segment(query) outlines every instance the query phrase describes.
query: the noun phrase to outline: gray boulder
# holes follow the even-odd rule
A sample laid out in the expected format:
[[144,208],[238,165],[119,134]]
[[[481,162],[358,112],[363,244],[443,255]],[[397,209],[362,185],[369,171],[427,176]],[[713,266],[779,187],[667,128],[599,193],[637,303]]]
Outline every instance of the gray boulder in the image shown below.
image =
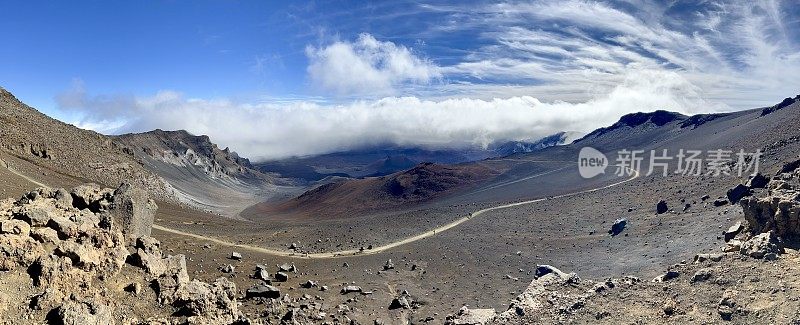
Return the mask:
[[247,289],[246,294],[246,298],[250,299],[251,298],[255,298],[259,297],[264,298],[271,298],[273,299],[280,298],[281,294],[279,288],[269,285],[258,285]]
[[340,293],[342,294],[355,293],[359,293],[363,291],[362,287],[358,286],[354,286],[352,285],[350,286],[346,286],[341,289]]
[[150,236],[155,214],[158,207],[155,202],[151,199],[146,191],[133,187],[128,183],[123,183],[113,192],[113,204],[109,207],[109,212],[116,224],[120,226],[123,233],[129,239],[134,240],[143,236]]
[[783,252],[783,244],[782,242],[773,231],[763,233],[759,234],[741,244],[740,252],[741,254],[755,258],[760,259],[770,256],[774,256]]

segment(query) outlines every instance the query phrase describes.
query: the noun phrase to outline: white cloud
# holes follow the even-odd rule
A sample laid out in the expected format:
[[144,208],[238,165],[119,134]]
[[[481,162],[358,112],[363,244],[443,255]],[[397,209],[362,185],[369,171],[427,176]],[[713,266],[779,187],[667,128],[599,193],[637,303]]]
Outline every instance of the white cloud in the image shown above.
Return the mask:
[[535,139],[565,130],[585,132],[614,123],[622,114],[644,110],[665,109],[689,113],[718,109],[703,100],[698,94],[698,90],[676,73],[659,71],[641,71],[627,77],[611,92],[583,103],[543,102],[529,95],[487,100],[467,98],[454,98],[439,100],[427,100],[414,97],[388,97],[377,100],[363,100],[341,105],[326,105],[305,101],[277,104],[243,104],[226,100],[188,99],[175,92],[164,91],[150,97],[136,98],[131,106],[112,115],[106,114],[108,108],[114,109],[119,104],[87,96],[80,88],[58,98],[69,98],[68,103],[87,117],[82,125],[112,125],[107,118],[124,119],[126,123],[115,132],[144,131],[156,128],[169,129],[185,129],[195,134],[207,134],[221,146],[229,146],[245,156],[258,159],[317,154],[381,144],[413,145],[438,148],[488,145],[495,141]]
[[426,84],[442,76],[438,67],[428,60],[415,55],[412,50],[404,46],[388,42],[379,41],[369,34],[363,33],[354,42],[338,41],[326,46],[318,48],[309,46],[306,50],[306,54],[310,62],[307,71],[309,78],[315,85],[342,95],[389,94],[394,93],[395,87],[407,84]]
[[[442,32],[458,31],[460,25],[479,35],[483,45],[453,65],[441,67],[446,77],[452,80],[478,78],[480,82],[443,86],[454,96],[478,96],[482,93],[495,94],[507,88],[512,94],[524,91],[535,97],[552,97],[553,92],[570,101],[584,101],[594,97],[597,92],[608,92],[621,82],[624,76],[642,69],[673,71],[700,88],[706,97],[739,108],[749,108],[774,102],[797,91],[796,85],[800,83],[800,61],[797,54],[798,40],[787,36],[785,13],[791,4],[786,2],[766,1],[717,3],[713,2],[695,4],[697,11],[671,8],[668,3],[649,1],[631,1],[634,9],[622,10],[606,2],[568,0],[558,2],[544,1],[501,3],[471,9],[475,14],[466,15],[465,8],[450,8],[453,18],[453,25],[437,26]],[[483,82],[485,78],[493,78],[495,82]]]

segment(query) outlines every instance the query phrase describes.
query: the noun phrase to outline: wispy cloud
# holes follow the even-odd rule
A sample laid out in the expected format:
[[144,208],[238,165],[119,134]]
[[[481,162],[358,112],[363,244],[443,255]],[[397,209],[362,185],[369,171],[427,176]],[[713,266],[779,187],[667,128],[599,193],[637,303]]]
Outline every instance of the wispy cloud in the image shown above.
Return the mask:
[[[594,1],[570,0],[556,2],[544,1],[494,4],[475,7],[436,7],[437,12],[447,11],[452,19],[441,19],[452,24],[433,27],[444,35],[465,28],[478,35],[482,45],[456,63],[441,68],[449,80],[461,80],[484,86],[489,92],[496,93],[499,85],[510,84],[515,88],[523,86],[534,96],[542,96],[556,88],[558,93],[569,94],[569,100],[586,100],[593,97],[595,91],[609,91],[622,80],[621,76],[641,69],[671,71],[678,73],[700,88],[711,98],[734,107],[744,108],[759,103],[770,102],[792,93],[800,82],[799,41],[788,36],[784,23],[792,4],[778,1],[765,1],[728,3],[706,2],[695,4],[668,5],[661,2],[635,1],[626,6]],[[455,93],[474,97],[480,93]],[[476,91],[478,87],[470,87],[469,91]],[[470,9],[474,14],[464,15]]]

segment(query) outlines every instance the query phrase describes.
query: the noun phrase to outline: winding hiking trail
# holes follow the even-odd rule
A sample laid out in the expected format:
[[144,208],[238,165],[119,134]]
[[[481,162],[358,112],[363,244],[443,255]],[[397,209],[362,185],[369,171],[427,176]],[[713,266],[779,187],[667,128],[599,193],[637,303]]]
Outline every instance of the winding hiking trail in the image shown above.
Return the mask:
[[[378,254],[385,251],[439,234],[488,212],[514,207],[532,204],[548,200],[568,197],[598,191],[616,186],[632,181],[640,176],[638,171],[631,170],[633,177],[611,184],[602,187],[554,196],[495,206],[476,211],[454,221],[417,235],[362,251],[357,249],[323,253],[299,253],[272,249],[242,244],[238,244],[212,237],[190,233],[155,224],[153,225],[153,229],[169,233],[215,243],[221,245],[259,253],[282,257],[313,259],[325,259]],[[48,187],[48,186],[21,173],[6,165],[7,169],[14,174],[38,186]]]

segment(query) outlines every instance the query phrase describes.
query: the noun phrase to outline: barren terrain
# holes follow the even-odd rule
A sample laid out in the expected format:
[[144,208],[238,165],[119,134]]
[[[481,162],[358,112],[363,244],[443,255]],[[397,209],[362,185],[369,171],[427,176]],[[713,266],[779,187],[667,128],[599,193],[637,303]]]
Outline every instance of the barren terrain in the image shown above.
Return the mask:
[[[666,150],[676,153],[679,149],[764,151],[760,168],[765,175],[772,175],[787,162],[796,160],[800,147],[800,105],[795,103],[764,115],[760,109],[718,116],[688,117],[661,113],[623,118],[618,125],[593,134],[574,144],[468,164],[444,167],[452,176],[440,182],[434,177],[403,182],[404,172],[378,178],[347,181],[286,201],[293,206],[277,216],[252,208],[243,220],[203,212],[171,200],[159,199],[153,234],[166,254],[185,254],[188,276],[210,283],[223,276],[235,283],[244,316],[276,320],[265,300],[244,298],[246,289],[262,282],[251,277],[259,264],[266,265],[270,274],[277,272],[277,264],[294,263],[296,272],[288,272],[288,281],[271,280],[288,299],[279,310],[316,303],[328,313],[370,324],[378,319],[388,323],[443,323],[464,305],[505,311],[536,277],[536,265],[547,264],[587,279],[619,278],[630,275],[649,281],[682,260],[691,261],[697,253],[719,252],[724,243],[721,232],[744,217],[740,206],[712,204],[736,184],[748,182],[746,177],[663,175],[617,176],[612,171],[590,180],[581,179],[574,162],[581,146],[594,146],[613,160],[617,149]],[[730,282],[699,285],[721,287],[696,297],[696,288],[683,279],[668,288],[634,283],[633,290],[610,291],[563,319],[576,322],[632,320],[634,314],[644,322],[698,321],[719,322],[718,315],[708,315],[700,301],[717,303]],[[0,151],[0,190],[4,197],[18,198],[40,185],[69,188],[88,182],[107,182],[60,167],[61,161],[42,163],[39,159],[13,150]],[[731,280],[754,268],[762,275],[747,275],[744,281],[790,278],[793,271],[779,271],[795,259],[792,252],[772,264],[743,259],[716,271]],[[751,293],[769,318],[733,318],[742,322],[767,319],[783,323],[785,317],[796,317],[767,302],[791,299],[794,283],[766,298],[764,291],[752,285],[740,291]],[[680,317],[672,319],[650,309],[664,304],[664,292],[672,292]],[[413,195],[386,196],[384,184],[397,179]],[[627,218],[628,225],[620,235],[610,237],[607,232],[618,218]],[[389,309],[394,299],[403,296],[414,302],[412,306]],[[346,285],[358,285],[365,293],[339,293]],[[459,172],[481,170],[480,177],[461,178]],[[549,323],[555,319],[544,316],[523,321]],[[656,204],[663,200],[669,208],[663,213],[656,212]],[[689,265],[681,273],[693,273],[698,266]],[[595,311],[605,308],[608,314],[598,318]],[[241,253],[242,259],[230,259],[233,252]],[[300,285],[309,281],[316,284],[309,289]],[[317,312],[306,305],[306,315]],[[143,163],[132,170],[146,170]]]

